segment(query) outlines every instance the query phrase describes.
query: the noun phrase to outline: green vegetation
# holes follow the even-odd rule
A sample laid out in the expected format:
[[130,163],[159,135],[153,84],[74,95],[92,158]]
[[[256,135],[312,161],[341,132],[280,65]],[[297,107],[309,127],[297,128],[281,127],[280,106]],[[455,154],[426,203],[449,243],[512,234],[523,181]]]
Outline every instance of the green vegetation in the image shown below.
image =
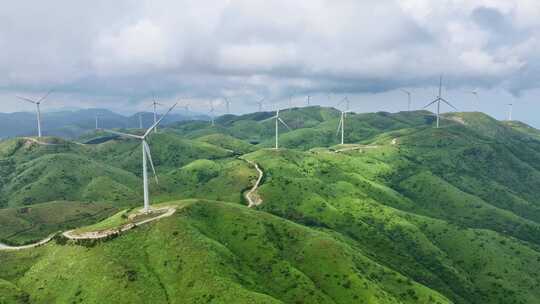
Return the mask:
[[0,209],[0,224],[2,228],[0,231],[0,242],[12,245],[21,245],[37,241],[52,233],[77,227],[98,221],[107,217],[114,213],[116,209],[109,204],[97,203],[86,203],[61,201],[39,204],[34,206],[14,208]]
[[[440,129],[433,128],[433,116],[427,112],[348,114],[345,135],[348,145],[340,146],[335,134],[340,113],[334,109],[310,107],[283,111],[282,117],[294,130],[283,130],[279,150],[270,149],[274,137],[270,112],[218,117],[214,128],[206,122],[182,122],[151,136],[150,143],[160,181],[150,185],[153,205],[177,205],[175,215],[136,228],[113,239],[83,246],[67,241],[19,252],[0,252],[0,302],[11,303],[187,303],[478,303],[511,304],[536,303],[540,292],[540,131],[517,122],[500,122],[480,113],[452,113],[444,115]],[[0,210],[0,226],[10,227],[0,235],[6,242],[23,243],[69,227],[78,227],[81,232],[122,226],[140,205],[140,145],[136,141],[110,138],[92,145],[79,145],[52,138],[58,145],[42,146],[20,139],[0,142],[0,205],[18,207]],[[244,159],[255,161],[265,173],[258,192],[264,202],[254,210],[247,208],[243,194],[253,185],[258,173]],[[78,201],[48,203],[57,199]]]

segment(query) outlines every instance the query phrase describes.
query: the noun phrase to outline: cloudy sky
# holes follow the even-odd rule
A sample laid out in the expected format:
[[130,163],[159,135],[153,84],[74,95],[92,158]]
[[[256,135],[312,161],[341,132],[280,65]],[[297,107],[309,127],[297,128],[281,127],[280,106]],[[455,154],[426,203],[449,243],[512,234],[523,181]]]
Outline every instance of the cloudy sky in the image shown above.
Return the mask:
[[439,74],[444,76],[445,96],[463,111],[481,110],[501,119],[505,117],[508,103],[514,103],[514,117],[540,127],[540,105],[537,101],[540,94],[540,0],[299,0],[295,1],[275,0],[196,1],[116,0],[73,1],[69,0],[33,1],[4,1],[0,10],[0,112],[32,111],[32,105],[18,102],[14,95],[37,96],[53,88],[48,109],[66,107],[104,107],[127,113],[145,109],[153,93],[164,103],[187,99],[197,111],[204,111],[208,101],[229,97],[234,112],[249,112],[258,109],[254,102],[263,97],[269,102],[285,102],[290,99],[298,105],[304,104],[308,94],[313,103],[332,105],[346,95],[359,111],[397,111],[406,109],[405,89],[413,92],[413,108],[421,107],[435,97]]

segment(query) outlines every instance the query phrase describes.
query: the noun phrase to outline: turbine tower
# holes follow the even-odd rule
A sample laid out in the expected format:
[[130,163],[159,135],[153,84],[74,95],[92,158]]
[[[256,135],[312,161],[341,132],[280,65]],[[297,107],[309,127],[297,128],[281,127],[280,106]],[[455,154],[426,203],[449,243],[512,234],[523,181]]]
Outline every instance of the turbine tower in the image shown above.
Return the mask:
[[291,129],[279,116],[279,109],[276,110],[275,121],[275,149],[278,149],[279,147],[279,123],[283,124],[287,129],[291,130]]
[[43,101],[47,98],[52,91],[53,90],[49,90],[44,96],[37,100],[32,99],[25,97],[17,96],[17,98],[21,99],[21,100],[29,102],[36,105],[37,124],[38,130],[38,138],[42,138],[41,123],[41,113],[40,106]]
[[143,124],[142,113],[140,113],[138,114],[139,122],[139,129],[143,129]]
[[99,117],[99,114],[96,114],[95,117],[95,130],[99,130],[99,126],[98,122],[100,121],[98,121]]
[[506,105],[510,106],[509,107],[508,112],[508,121],[511,121],[512,119],[513,105],[514,104],[510,103]]
[[410,111],[411,109],[411,97],[412,93],[409,91],[402,89],[401,91],[406,94],[407,94],[407,99],[408,97],[407,102],[408,102],[407,105],[407,111]]
[[307,106],[310,106],[310,97],[312,96],[308,95],[307,96]]
[[209,103],[210,111],[208,113],[210,114],[211,120],[211,126],[214,126],[215,124],[214,114],[215,110],[214,104],[212,100],[210,100]]
[[105,131],[125,137],[141,140],[142,152],[143,187],[144,199],[144,206],[143,211],[146,213],[150,212],[150,205],[149,192],[148,181],[147,162],[149,162],[155,178],[156,184],[158,183],[158,180],[153,162],[152,160],[150,148],[147,142],[147,138],[150,134],[159,124],[167,114],[168,114],[174,109],[177,104],[174,104],[163,116],[148,129],[146,131],[142,136],[124,133],[111,130],[105,130]]
[[442,94],[442,76],[440,76],[440,83],[439,88],[438,95],[436,99],[425,106],[424,105],[424,109],[436,103],[437,105],[437,111],[436,115],[437,119],[436,123],[436,127],[439,128],[440,122],[440,105],[441,101],[445,103],[449,106],[456,110],[458,109],[455,107],[441,96]]
[[[153,101],[151,105],[152,105],[153,109],[154,120],[154,124],[156,123],[158,119],[157,108],[158,105],[164,105],[162,104],[157,102],[154,94],[153,96]],[[157,133],[157,128],[158,127],[154,128],[154,132]]]

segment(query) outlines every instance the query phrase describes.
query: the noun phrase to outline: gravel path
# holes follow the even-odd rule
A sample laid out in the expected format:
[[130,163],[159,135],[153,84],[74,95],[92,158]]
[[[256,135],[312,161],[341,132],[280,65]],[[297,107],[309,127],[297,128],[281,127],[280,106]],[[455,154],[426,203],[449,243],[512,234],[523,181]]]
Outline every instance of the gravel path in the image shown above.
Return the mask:
[[[116,228],[97,231],[86,232],[79,234],[75,233],[75,230],[66,231],[61,234],[68,239],[75,240],[79,240],[100,239],[105,238],[114,234],[118,234],[129,230],[137,226],[161,219],[162,218],[170,216],[175,213],[176,209],[172,207],[165,207],[167,208],[155,209],[155,211],[167,210],[166,212],[159,215],[155,217],[147,219],[132,223],[125,224],[121,226]],[[21,246],[11,246],[4,244],[0,243],[0,251],[19,250],[34,248],[45,244],[52,240],[57,233],[55,233],[40,241],[35,243]]]
[[20,250],[34,248],[45,244],[49,242],[56,234],[57,233],[55,233],[40,241],[35,243],[21,246],[11,246],[0,243],[0,251],[5,250],[3,251],[14,250]]
[[253,187],[245,194],[245,198],[247,199],[249,204],[248,205],[249,208],[260,205],[263,201],[259,194],[256,192],[262,180],[263,176],[263,172],[255,162],[248,160],[244,160],[247,162],[253,166],[254,166],[257,171],[259,175],[257,180]]

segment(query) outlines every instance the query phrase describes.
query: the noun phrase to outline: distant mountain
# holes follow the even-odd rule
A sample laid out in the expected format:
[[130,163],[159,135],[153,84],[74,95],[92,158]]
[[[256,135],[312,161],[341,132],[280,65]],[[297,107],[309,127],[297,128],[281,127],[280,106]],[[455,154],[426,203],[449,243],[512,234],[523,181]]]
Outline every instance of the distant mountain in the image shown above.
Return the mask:
[[[42,113],[42,126],[43,134],[47,136],[57,136],[67,138],[76,138],[89,131],[95,129],[95,118],[97,114],[98,118],[99,128],[139,128],[139,115],[141,116],[143,126],[148,127],[153,123],[153,113],[149,112],[142,112],[129,116],[125,116],[106,109],[83,109],[85,110],[66,111],[48,112]],[[36,114],[28,112],[16,112],[14,113],[0,113],[0,138],[7,138],[21,136],[34,136],[37,132]],[[180,111],[169,115],[164,119],[163,124],[165,125],[181,121],[192,120],[208,120],[207,116],[192,112]]]

